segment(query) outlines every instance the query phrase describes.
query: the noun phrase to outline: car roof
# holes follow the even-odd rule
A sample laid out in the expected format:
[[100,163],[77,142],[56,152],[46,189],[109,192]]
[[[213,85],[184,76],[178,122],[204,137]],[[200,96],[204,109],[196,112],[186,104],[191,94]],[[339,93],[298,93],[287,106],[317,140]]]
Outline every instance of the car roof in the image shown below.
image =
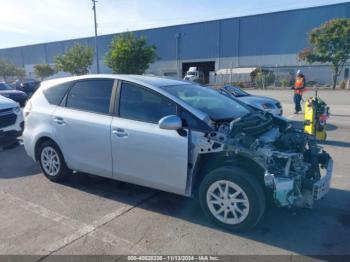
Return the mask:
[[182,80],[174,79],[166,77],[153,76],[145,75],[138,75],[106,74],[89,74],[91,75],[75,76],[67,77],[54,79],[45,81],[43,83],[50,86],[66,82],[72,81],[101,78],[108,79],[115,79],[134,82],[140,84],[151,85],[155,87],[178,85],[190,84],[192,83]]
[[57,85],[70,82],[75,81],[90,79],[108,79],[129,81],[133,83],[148,87],[157,92],[169,98],[177,103],[194,114],[200,119],[208,123],[210,119],[207,114],[197,109],[190,106],[180,99],[170,93],[161,87],[169,86],[184,85],[189,85],[193,84],[192,82],[181,80],[165,77],[154,76],[144,75],[129,75],[107,74],[92,74],[90,75],[76,76],[60,78],[45,81],[41,82],[41,89],[45,89]]

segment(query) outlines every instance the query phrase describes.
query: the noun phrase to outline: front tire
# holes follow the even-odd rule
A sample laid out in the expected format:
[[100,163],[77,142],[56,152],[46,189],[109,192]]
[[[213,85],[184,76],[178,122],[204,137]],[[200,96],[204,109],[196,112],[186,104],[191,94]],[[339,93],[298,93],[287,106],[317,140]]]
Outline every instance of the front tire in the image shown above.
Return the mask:
[[211,171],[203,180],[200,186],[199,193],[199,201],[204,212],[209,218],[211,220],[219,226],[232,231],[243,231],[251,229],[257,225],[264,213],[266,204],[264,191],[257,179],[245,171],[241,169],[233,167],[223,167]]
[[62,154],[59,148],[54,142],[50,141],[46,141],[40,146],[39,151],[39,160],[41,169],[45,176],[50,180],[55,182],[59,182],[64,180],[69,174],[69,170],[67,167]]

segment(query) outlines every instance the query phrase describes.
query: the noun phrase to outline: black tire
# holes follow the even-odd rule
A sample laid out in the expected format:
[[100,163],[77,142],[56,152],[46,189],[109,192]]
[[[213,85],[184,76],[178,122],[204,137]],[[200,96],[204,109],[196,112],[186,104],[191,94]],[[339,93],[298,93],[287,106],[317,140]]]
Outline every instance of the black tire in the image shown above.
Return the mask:
[[[231,231],[246,231],[255,227],[263,216],[266,204],[264,191],[262,186],[255,177],[240,168],[232,167],[223,167],[215,169],[205,176],[200,186],[198,197],[203,210],[210,220],[221,227]],[[235,211],[235,215],[239,214],[240,216],[236,216],[243,220],[239,222],[227,223],[221,221],[211,212],[207,202],[207,192],[211,185],[215,188],[219,181],[228,181],[233,183],[239,187],[244,192],[249,204],[249,208],[243,204],[243,209],[249,209],[244,216]],[[219,203],[221,204],[216,204],[220,210],[220,205],[224,206],[225,204]],[[231,219],[234,219],[233,215],[233,211],[231,211]],[[233,203],[227,205],[230,205],[226,208],[231,208]],[[243,195],[240,196],[244,199]]]
[[[50,180],[54,182],[60,182],[67,178],[67,176],[71,173],[66,164],[63,156],[60,149],[59,148],[53,141],[48,140],[48,141],[43,142],[39,147],[38,161],[39,161],[41,169],[45,176]],[[47,168],[44,167],[44,165],[42,157],[43,152],[48,149],[51,149],[55,151],[57,155],[57,158],[59,162],[59,167],[57,173],[58,174],[53,175],[48,173]]]

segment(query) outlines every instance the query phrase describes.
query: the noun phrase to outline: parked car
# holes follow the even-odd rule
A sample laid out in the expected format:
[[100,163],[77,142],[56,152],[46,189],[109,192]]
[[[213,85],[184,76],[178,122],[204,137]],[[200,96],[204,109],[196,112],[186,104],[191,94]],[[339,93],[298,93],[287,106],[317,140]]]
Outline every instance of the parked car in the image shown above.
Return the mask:
[[11,86],[4,82],[0,82],[0,95],[1,95],[8,98],[13,100],[19,104],[20,104],[21,107],[24,107],[25,104],[28,99],[28,95],[22,91],[16,90],[11,87]]
[[273,198],[278,206],[289,207],[296,205],[311,207],[314,200],[320,199],[328,192],[332,173],[332,158],[318,146],[313,138],[295,129],[283,118],[266,114],[243,103],[227,97],[210,88],[186,81],[144,76],[102,75],[89,75],[44,81],[24,109],[25,119],[25,127],[23,135],[25,150],[32,159],[39,162],[44,175],[49,179],[56,182],[64,179],[75,171],[80,171],[165,191],[189,197],[198,197],[204,213],[213,221],[223,227],[233,230],[241,230],[254,227],[264,214],[267,196]]
[[225,87],[219,89],[220,92],[225,95],[234,97],[252,106],[266,111],[272,113],[272,114],[281,116],[283,114],[283,110],[281,105],[279,101],[268,97],[262,96],[258,96],[252,95],[248,93],[240,88],[235,86],[223,86]]
[[0,95],[0,148],[7,146],[15,142],[17,137],[21,135],[24,125],[22,112],[20,108],[17,103],[12,100]]
[[38,81],[34,79],[25,79],[20,85],[20,90],[24,92],[30,97],[31,97],[38,88],[40,85],[40,81]]

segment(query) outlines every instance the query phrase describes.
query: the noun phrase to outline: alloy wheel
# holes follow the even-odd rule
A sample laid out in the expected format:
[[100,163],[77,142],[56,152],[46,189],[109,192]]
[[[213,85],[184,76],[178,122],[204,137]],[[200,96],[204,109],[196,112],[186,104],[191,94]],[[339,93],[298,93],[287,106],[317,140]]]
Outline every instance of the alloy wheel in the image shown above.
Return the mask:
[[59,156],[55,149],[52,147],[48,146],[44,148],[41,153],[41,163],[44,170],[47,175],[51,176],[55,176],[59,173],[61,165]]
[[207,191],[207,195],[206,199],[208,207],[213,216],[220,221],[224,223],[233,225],[238,224],[245,220],[249,213],[249,202],[248,198],[246,194],[240,186],[231,181],[225,180],[219,180],[210,185]]

